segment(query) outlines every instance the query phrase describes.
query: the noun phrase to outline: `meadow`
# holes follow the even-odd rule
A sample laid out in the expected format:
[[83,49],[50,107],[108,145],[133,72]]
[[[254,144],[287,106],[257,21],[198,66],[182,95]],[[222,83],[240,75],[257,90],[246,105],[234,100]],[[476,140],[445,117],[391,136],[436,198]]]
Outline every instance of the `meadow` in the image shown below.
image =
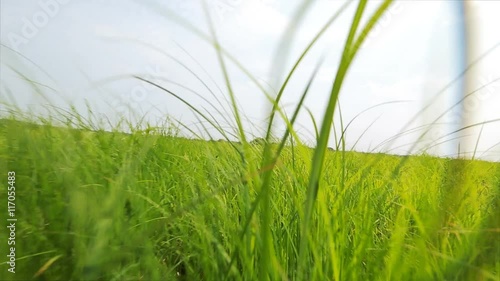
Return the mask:
[[[314,209],[303,238],[305,199],[313,149],[302,145],[285,145],[280,160],[272,167],[254,168],[262,159],[263,143],[248,144],[244,163],[238,150],[244,146],[237,143],[195,140],[139,130],[130,134],[59,127],[3,119],[0,123],[0,152],[2,172],[15,170],[17,231],[16,240],[16,274],[4,274],[8,265],[1,263],[2,279],[11,280],[362,280],[498,280],[500,265],[499,216],[500,164],[475,160],[443,159],[423,155],[405,157],[328,150]],[[264,171],[272,171],[273,177],[266,191],[261,178]],[[7,175],[3,173],[1,196],[5,207]],[[300,252],[300,244],[306,238],[308,246],[305,253]],[[2,230],[0,241],[7,241],[7,232]],[[2,211],[1,221],[5,222],[6,212]],[[7,256],[2,246],[2,257]]]
[[[194,129],[182,123],[168,122],[159,130],[154,126],[123,120],[128,129],[103,130],[77,112],[67,112],[49,117],[27,115],[1,101],[0,138],[0,206],[0,230],[0,279],[9,280],[500,280],[500,163],[454,158],[439,158],[424,154],[398,156],[381,153],[362,153],[346,149],[345,136],[348,124],[333,122],[339,108],[338,101],[344,79],[361,45],[393,1],[383,0],[373,14],[361,25],[367,1],[359,0],[352,20],[321,121],[312,118],[315,136],[314,148],[303,144],[294,128],[299,112],[305,110],[304,101],[321,65],[320,60],[289,117],[281,106],[281,99],[294,72],[317,41],[353,1],[348,1],[326,22],[296,60],[275,93],[271,93],[219,44],[213,24],[208,14],[210,36],[179,19],[180,24],[213,46],[222,72],[230,111],[210,104],[207,108],[232,121],[234,131],[231,136],[204,108],[197,108],[164,84],[136,75],[129,77],[162,91],[193,112],[203,126],[218,130],[223,141],[203,140]],[[259,139],[249,140],[227,66],[228,62],[237,67],[261,90],[270,102],[267,129]],[[279,50],[284,54],[296,27],[293,23],[283,36]],[[299,24],[311,1],[304,1],[290,22]],[[17,72],[38,93],[42,92],[40,84]],[[272,131],[278,117],[285,124],[284,134]],[[8,228],[9,211],[15,215],[15,232]],[[468,128],[498,121],[491,120],[454,131],[445,137]],[[15,236],[15,251],[11,251],[9,242],[13,232]],[[191,132],[192,138],[182,137],[181,130]],[[15,264],[9,263],[11,252],[15,252]],[[15,208],[9,209],[7,201],[15,202]],[[462,102],[473,93],[467,93],[457,104]],[[336,145],[329,149],[332,136]],[[15,274],[8,273],[14,266]]]

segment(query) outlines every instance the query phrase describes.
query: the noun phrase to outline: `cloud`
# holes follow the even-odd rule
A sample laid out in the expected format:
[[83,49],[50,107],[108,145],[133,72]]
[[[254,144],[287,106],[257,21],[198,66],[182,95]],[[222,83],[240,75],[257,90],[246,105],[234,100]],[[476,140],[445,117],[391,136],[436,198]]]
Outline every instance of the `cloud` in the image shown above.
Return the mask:
[[257,33],[263,35],[281,35],[288,25],[289,19],[270,5],[267,5],[259,1],[246,1],[239,10],[236,20],[239,26],[252,33]]
[[115,27],[111,25],[107,24],[95,24],[93,25],[94,33],[95,35],[101,37],[118,37],[125,36],[123,30],[119,30]]

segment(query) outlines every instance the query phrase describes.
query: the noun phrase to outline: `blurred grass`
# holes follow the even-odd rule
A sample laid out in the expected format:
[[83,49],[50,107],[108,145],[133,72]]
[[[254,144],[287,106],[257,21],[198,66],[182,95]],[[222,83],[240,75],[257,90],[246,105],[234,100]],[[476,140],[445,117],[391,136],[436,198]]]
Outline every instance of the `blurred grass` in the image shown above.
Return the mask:
[[[252,219],[246,239],[240,239],[240,227],[250,202],[256,198],[258,192],[245,182],[259,180],[250,174],[245,180],[234,178],[244,170],[238,154],[228,142],[201,141],[137,131],[131,134],[62,128],[4,119],[0,121],[0,143],[1,171],[16,171],[18,229],[16,248],[18,258],[15,275],[1,275],[8,280],[30,280],[49,260],[60,255],[36,280],[224,280],[235,246],[239,249],[228,277],[232,280],[257,280],[267,269],[258,264],[262,254],[261,220]],[[395,179],[390,172],[402,161],[396,156],[358,153],[329,151],[325,158],[325,171],[310,224],[310,238],[305,271],[308,280],[332,280],[335,272],[340,272],[339,280],[497,280],[500,267],[499,210],[500,164],[480,161],[442,159],[425,156],[410,156]],[[280,161],[273,170],[274,178],[269,195],[273,214],[269,227],[274,248],[272,269],[279,280],[297,280],[300,242],[300,215],[306,195],[306,189],[313,150],[297,144],[292,164],[292,147],[285,146]],[[259,161],[262,142],[250,145],[249,161]],[[6,184],[4,179],[0,193],[6,199]],[[369,165],[374,158],[380,158],[377,165]],[[6,241],[6,232],[2,230],[0,240]],[[340,175],[344,169],[346,173],[342,184]],[[2,262],[1,271],[6,272],[7,265]],[[5,221],[7,215],[3,211],[0,220]],[[263,210],[257,209],[257,218]]]
[[[289,80],[316,42],[351,3],[347,2],[325,24],[299,56],[274,97],[233,57],[218,43],[216,31],[205,6],[211,37],[181,19],[177,19],[183,27],[213,45],[217,53],[227,92],[231,115],[215,95],[219,108],[206,100],[214,110],[225,118],[234,118],[235,132],[231,135],[205,108],[197,108],[166,86],[137,75],[130,76],[151,85],[174,97],[194,112],[207,134],[205,123],[218,131],[226,141],[203,141],[177,137],[179,129],[168,122],[162,130],[123,120],[114,132],[102,131],[90,118],[84,118],[73,107],[70,111],[57,109],[55,119],[21,121],[20,112],[14,110],[11,117],[0,120],[0,170],[17,172],[17,274],[5,276],[15,280],[366,280],[497,280],[500,271],[499,212],[500,167],[498,163],[435,158],[424,155],[400,157],[382,154],[368,154],[346,151],[344,139],[347,128],[341,119],[339,139],[333,121],[344,78],[366,36],[391,4],[391,0],[382,1],[364,26],[359,26],[368,1],[360,0],[347,37],[321,126],[312,118],[318,143],[314,149],[304,146],[294,130],[294,123],[321,64],[314,70],[290,120],[279,104]],[[249,141],[226,62],[234,63],[263,92],[272,105],[265,138]],[[282,137],[276,136],[272,130],[277,112],[288,128]],[[288,44],[298,26],[292,24],[285,33],[279,52],[287,52]],[[298,23],[306,13],[309,2],[305,1],[292,20]],[[200,77],[182,62],[174,58],[175,62],[185,68],[214,95]],[[332,126],[335,134],[336,152],[327,148]],[[202,139],[189,125],[178,122],[180,126]],[[131,134],[120,132],[119,126],[128,124]],[[0,194],[6,195],[6,183],[2,182]],[[54,121],[65,124],[66,128],[54,127]],[[2,231],[0,239],[6,241],[7,235]],[[38,86],[33,82],[33,91],[40,92]],[[6,272],[7,264],[2,262],[2,272]],[[162,82],[176,83],[163,77]]]

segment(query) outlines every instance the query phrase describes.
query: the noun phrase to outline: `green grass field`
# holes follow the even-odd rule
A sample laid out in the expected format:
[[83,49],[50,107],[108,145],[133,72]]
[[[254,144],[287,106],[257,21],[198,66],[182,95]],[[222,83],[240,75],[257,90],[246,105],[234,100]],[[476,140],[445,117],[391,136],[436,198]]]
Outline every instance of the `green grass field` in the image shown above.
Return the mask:
[[[8,234],[3,225],[1,233],[1,279],[14,280],[336,280],[499,280],[500,266],[500,208],[500,163],[443,159],[426,156],[401,157],[379,154],[328,151],[312,215],[303,233],[305,205],[313,149],[303,146],[285,146],[277,165],[257,169],[264,144],[247,145],[245,163],[231,143],[194,140],[140,131],[130,134],[60,128],[5,119],[0,121],[0,169],[2,173],[0,195],[2,208],[0,221],[6,225],[7,171],[15,171],[16,221],[16,274],[5,274]],[[266,189],[262,181],[262,175],[269,170],[273,176]],[[306,240],[306,252],[300,252],[301,243]],[[237,149],[244,146],[233,142]]]
[[[353,16],[328,97],[321,123],[310,112],[315,134],[315,148],[303,145],[294,128],[300,110],[307,110],[304,101],[322,63],[321,59],[309,79],[292,114],[284,111],[281,101],[291,77],[314,45],[353,1],[348,1],[328,20],[294,61],[281,85],[271,93],[220,44],[205,3],[210,34],[206,34],[188,23],[178,19],[179,24],[214,47],[224,81],[224,98],[214,96],[221,106],[196,107],[166,86],[140,76],[130,75],[137,82],[145,83],[171,96],[193,113],[205,130],[216,129],[227,141],[205,141],[196,133],[202,133],[179,122],[167,123],[166,131],[132,129],[130,134],[117,129],[112,132],[100,130],[78,113],[59,108],[60,121],[67,117],[68,127],[56,127],[49,117],[33,116],[25,119],[21,110],[1,99],[0,140],[0,280],[339,280],[500,280],[500,163],[431,157],[427,155],[397,156],[346,151],[344,134],[350,125],[344,126],[338,100],[344,80],[363,42],[393,1],[383,0],[370,16],[363,21],[368,0],[360,0]],[[237,66],[268,98],[270,108],[264,137],[256,141],[249,141],[243,112],[239,107],[227,65]],[[278,50],[286,55],[296,26],[292,23],[285,32]],[[304,1],[290,21],[299,25],[312,1]],[[234,137],[218,123],[209,110],[231,121]],[[43,96],[42,85],[14,70],[38,94]],[[273,131],[276,120],[282,120],[287,129],[283,134]],[[469,128],[500,121],[496,119],[466,126],[444,137]],[[181,138],[177,133],[182,129],[190,132],[196,139]],[[338,150],[327,149],[334,136]],[[395,139],[411,130],[408,124]],[[278,55],[272,67],[281,68]],[[460,103],[473,93],[464,93]],[[230,108],[220,108],[225,100]],[[340,126],[334,121],[336,116],[340,116]],[[207,102],[203,93],[195,93]],[[55,106],[46,109],[53,114]],[[195,78],[204,81],[193,71]],[[77,124],[69,125],[72,118]]]

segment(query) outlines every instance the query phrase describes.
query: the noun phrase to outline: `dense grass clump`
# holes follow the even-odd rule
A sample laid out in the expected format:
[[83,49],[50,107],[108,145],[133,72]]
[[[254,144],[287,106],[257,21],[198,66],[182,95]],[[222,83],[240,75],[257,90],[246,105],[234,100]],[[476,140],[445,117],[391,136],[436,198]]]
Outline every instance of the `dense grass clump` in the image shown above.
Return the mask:
[[[499,217],[500,167],[498,163],[435,158],[427,156],[412,156],[396,171],[403,158],[395,156],[331,151],[327,153],[316,204],[309,224],[307,253],[299,254],[304,205],[313,150],[304,146],[285,146],[281,157],[274,167],[269,195],[270,209],[257,208],[251,216],[254,203],[261,193],[260,176],[266,167],[251,174],[232,145],[240,147],[238,143],[200,141],[139,131],[130,134],[59,128],[48,125],[40,126],[4,118],[0,123],[0,143],[1,171],[16,171],[17,217],[17,255],[16,274],[2,275],[12,280],[195,280],[297,280],[299,275],[311,280],[497,280],[500,269]],[[271,251],[265,247],[261,231],[264,215],[269,217]],[[260,162],[262,144],[252,144],[247,155],[247,163]],[[267,252],[271,267],[263,267],[260,261]],[[2,198],[6,198],[5,179],[0,192]],[[0,240],[7,241],[6,232],[2,230]],[[305,263],[304,272],[298,272],[300,262]],[[1,271],[5,272],[7,265],[3,262]]]

